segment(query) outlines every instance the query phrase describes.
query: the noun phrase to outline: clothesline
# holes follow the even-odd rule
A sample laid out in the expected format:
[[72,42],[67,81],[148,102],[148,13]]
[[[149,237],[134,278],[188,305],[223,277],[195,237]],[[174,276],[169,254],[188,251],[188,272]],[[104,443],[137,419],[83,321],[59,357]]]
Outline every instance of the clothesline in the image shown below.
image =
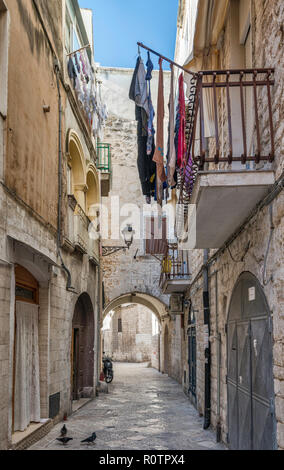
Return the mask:
[[144,43],[137,42],[137,44],[138,46],[143,48],[156,55],[166,61],[181,69],[187,73],[195,77],[197,74],[189,70],[178,64],[170,59],[151,49],[143,44]]
[[80,52],[80,51],[88,48],[91,47],[89,43],[88,45],[86,45],[68,54],[67,53],[67,57],[68,57],[77,53]]

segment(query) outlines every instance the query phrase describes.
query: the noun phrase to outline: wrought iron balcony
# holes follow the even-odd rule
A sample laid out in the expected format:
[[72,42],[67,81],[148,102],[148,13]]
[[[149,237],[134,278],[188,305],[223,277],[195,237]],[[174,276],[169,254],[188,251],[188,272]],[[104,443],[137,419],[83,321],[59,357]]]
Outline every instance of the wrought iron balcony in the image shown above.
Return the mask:
[[97,167],[101,174],[101,195],[107,197],[110,190],[111,178],[111,145],[106,143],[97,143]]
[[264,196],[275,180],[271,165],[274,159],[274,137],[271,95],[271,88],[274,84],[273,69],[247,69],[245,70],[221,70],[200,72],[192,80],[188,108],[187,131],[188,148],[186,157],[179,174],[179,203],[184,204],[185,210],[189,203],[196,205],[196,248],[219,248],[246,218],[255,206]]
[[77,204],[75,209],[74,216],[74,244],[77,249],[84,254],[88,254],[92,258],[99,260],[99,244],[97,239],[92,236],[92,230],[88,230],[90,229],[91,220],[87,216],[79,204]]
[[79,204],[77,204],[75,209],[74,218],[74,241],[75,245],[80,251],[84,253],[88,253],[89,243],[89,235],[88,230],[90,221],[83,210]]
[[169,245],[167,255],[164,256],[161,265],[160,288],[164,294],[180,293],[185,291],[189,284],[190,277],[188,251],[179,251],[176,245]]

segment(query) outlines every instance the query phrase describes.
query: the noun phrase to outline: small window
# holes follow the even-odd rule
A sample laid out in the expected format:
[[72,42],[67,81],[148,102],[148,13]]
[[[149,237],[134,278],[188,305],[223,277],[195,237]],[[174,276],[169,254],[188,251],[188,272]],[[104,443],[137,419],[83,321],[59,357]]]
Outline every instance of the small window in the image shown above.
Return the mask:
[[122,320],[120,317],[118,320],[118,333],[122,333]]
[[17,300],[18,299],[24,299],[32,301],[35,301],[35,290],[33,289],[31,289],[20,286],[17,285],[16,288],[16,292],[15,292]]

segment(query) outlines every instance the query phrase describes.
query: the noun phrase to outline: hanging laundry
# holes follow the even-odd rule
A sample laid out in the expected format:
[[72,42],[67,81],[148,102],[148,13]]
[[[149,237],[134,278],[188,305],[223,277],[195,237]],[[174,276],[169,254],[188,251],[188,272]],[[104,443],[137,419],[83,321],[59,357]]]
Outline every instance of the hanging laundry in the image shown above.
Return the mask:
[[183,74],[181,73],[179,77],[179,120],[178,141],[177,164],[180,168],[185,165],[186,144],[185,133],[185,104],[184,87]]
[[70,56],[67,67],[68,71],[69,78],[73,81],[73,86],[75,89],[76,85],[76,81],[77,75],[73,60],[71,56]]
[[82,86],[82,83],[81,74],[78,74],[76,78],[76,82],[75,89],[77,96],[79,102],[82,107],[84,103],[84,94]]
[[152,72],[154,68],[153,64],[150,57],[150,53],[148,50],[147,56],[148,54],[148,59],[146,65],[147,69],[146,78],[145,76],[146,80],[146,81],[150,81],[152,78]]
[[77,69],[77,72],[80,73],[81,71],[81,66],[80,66],[78,57],[77,52],[74,56],[75,60],[75,64]]
[[151,154],[147,156],[146,148],[147,150],[147,119],[145,128],[145,116],[146,114],[144,109],[136,105],[135,112],[137,123],[137,139],[138,149],[137,166],[143,194],[147,198],[151,197],[155,189],[155,176],[156,166],[153,160],[154,150],[154,146],[151,153]]
[[[150,120],[153,119],[154,109],[151,110],[151,99],[149,96],[147,88],[146,73],[143,62],[140,55],[137,60],[132,79],[129,92],[129,98],[135,102],[135,116],[137,123],[137,143],[138,147],[137,166],[143,195],[146,197],[146,202],[150,204],[151,198],[154,194],[155,186],[155,176],[156,166],[153,161],[154,149],[154,138],[148,148],[148,128]],[[151,65],[149,62],[147,72],[150,72]],[[152,125],[150,131],[153,132]]]
[[143,61],[140,55],[137,60],[130,88],[129,94],[129,98],[134,101],[135,101],[136,105],[141,107],[145,109],[147,116],[150,114],[148,102],[147,86],[146,77],[146,73]]
[[89,79],[89,81],[92,73],[92,67],[91,67],[87,51],[85,48],[82,53],[85,65],[85,75],[87,75]]
[[153,64],[151,60],[149,50],[148,52],[148,60],[146,64],[147,68],[146,78],[146,82],[148,82],[148,88],[147,92],[148,98],[149,116],[147,130],[148,135],[147,142],[147,155],[151,155],[154,144],[154,137],[155,133],[154,124],[154,120],[155,114],[152,102],[151,95],[151,83],[153,67]]
[[163,197],[163,184],[161,184],[167,180],[164,167],[164,89],[163,80],[162,57],[159,60],[159,81],[158,90],[157,113],[157,127],[156,148],[153,159],[154,162],[156,162],[157,172],[156,170],[157,176],[156,180],[157,190],[157,202],[161,205]]
[[82,67],[82,71],[85,76],[87,73],[85,61],[84,56],[82,50],[80,53],[80,57],[79,59],[81,63]]
[[171,64],[171,83],[170,88],[169,111],[169,133],[168,156],[167,171],[168,185],[173,187],[176,183],[174,177],[176,166],[176,152],[174,138],[175,125],[174,116],[175,112],[174,91],[174,73],[173,64]]

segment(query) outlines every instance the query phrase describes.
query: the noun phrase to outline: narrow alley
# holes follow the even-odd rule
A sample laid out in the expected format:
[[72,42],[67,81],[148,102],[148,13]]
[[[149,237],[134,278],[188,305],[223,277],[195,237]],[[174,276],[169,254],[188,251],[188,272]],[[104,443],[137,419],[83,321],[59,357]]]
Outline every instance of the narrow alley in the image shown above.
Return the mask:
[[[0,0],[0,450],[95,450],[92,463],[105,465],[104,454],[136,454],[135,449],[154,456],[201,449],[210,460],[210,450],[221,450],[226,460],[234,450],[284,450],[284,173],[283,153],[284,135],[284,0],[154,0],[107,0]],[[198,452],[184,452],[183,466]],[[211,452],[218,461],[220,452]]]
[[[99,398],[90,402],[72,415],[66,423],[68,435],[74,439],[64,446],[55,439],[59,437],[62,423],[57,424],[49,434],[32,446],[30,450],[124,450],[172,450],[183,449],[188,450],[225,449],[224,444],[216,444],[215,434],[210,430],[202,430],[202,419],[183,393],[179,384],[168,376],[160,373],[154,369],[147,367],[148,363],[114,363],[114,381],[109,386],[109,394],[100,393]],[[83,444],[79,442],[90,435],[95,431],[98,436],[94,445]]]

